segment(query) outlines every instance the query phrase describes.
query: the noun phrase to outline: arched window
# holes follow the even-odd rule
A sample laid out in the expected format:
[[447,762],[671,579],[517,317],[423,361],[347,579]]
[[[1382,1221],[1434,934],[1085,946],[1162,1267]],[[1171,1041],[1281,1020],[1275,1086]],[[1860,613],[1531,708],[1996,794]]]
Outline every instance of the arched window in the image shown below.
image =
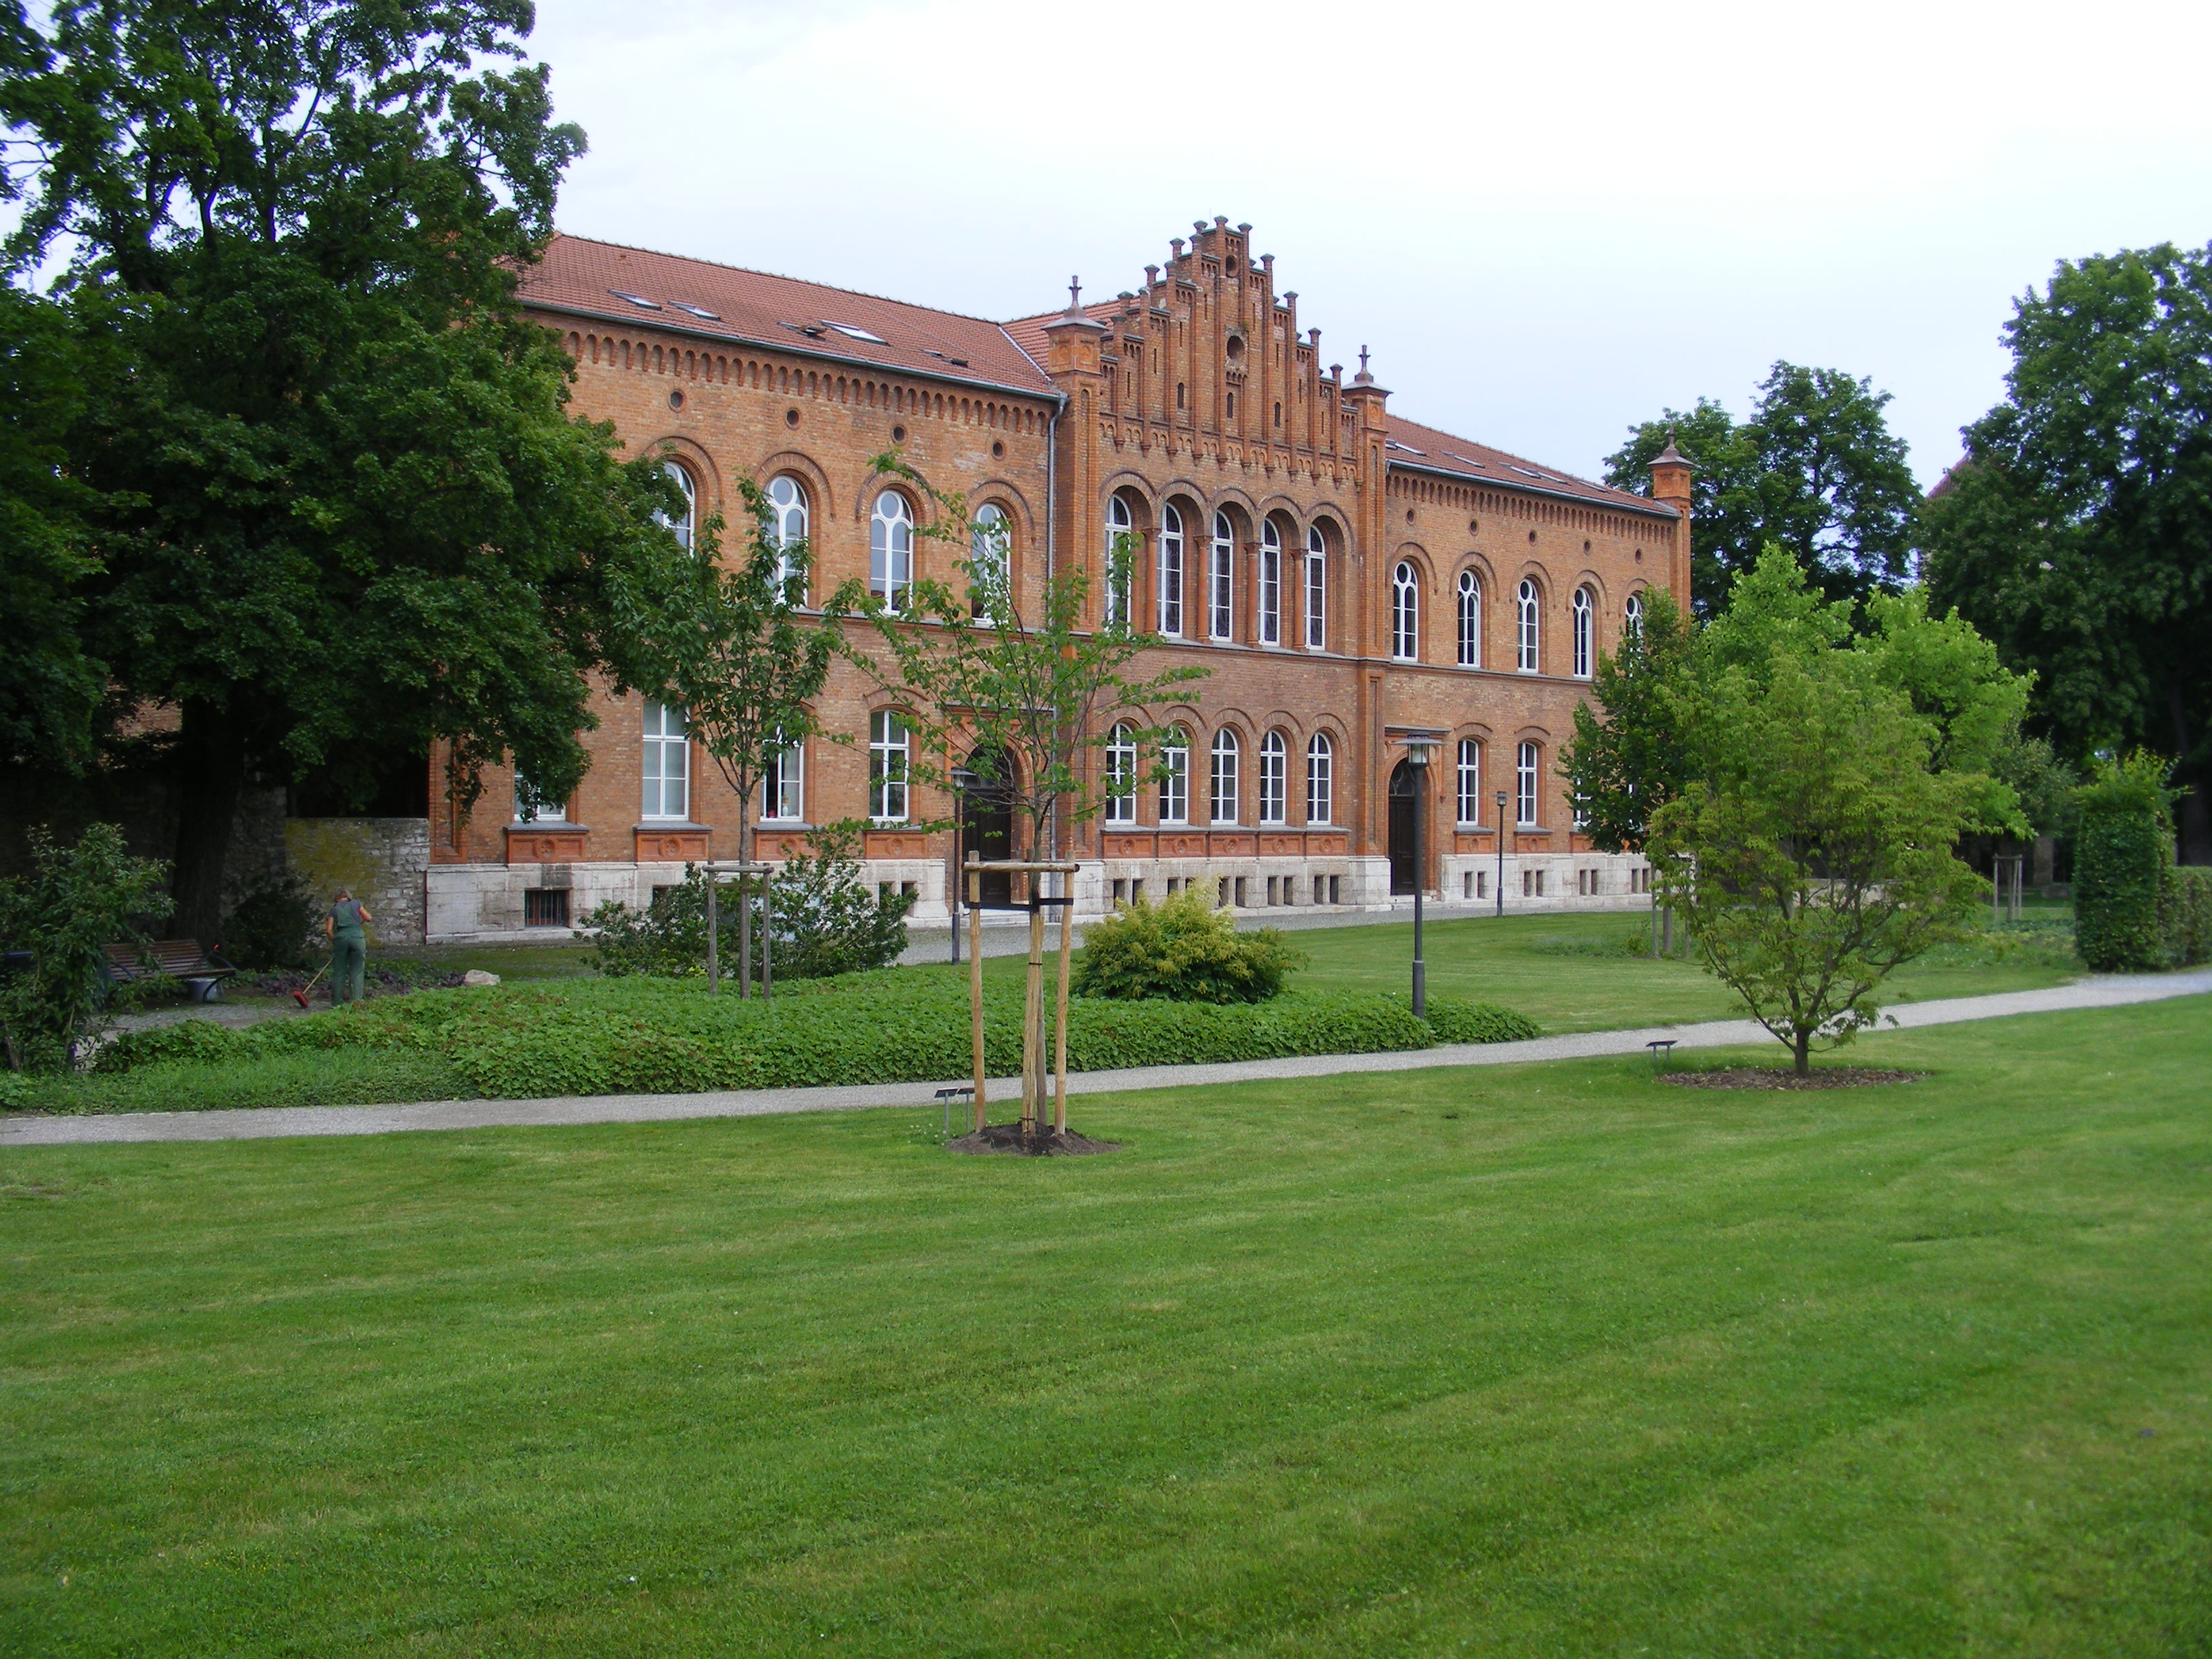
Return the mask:
[[1277,824],[1285,822],[1287,809],[1287,744],[1281,732],[1271,731],[1263,737],[1260,755],[1259,792],[1259,819],[1262,823]]
[[1189,752],[1188,734],[1182,727],[1171,727],[1160,750],[1161,770],[1158,817],[1161,823],[1180,825],[1188,822]]
[[1184,527],[1179,511],[1171,504],[1163,507],[1158,549],[1158,631],[1164,636],[1180,636],[1183,628]]
[[1541,757],[1540,746],[1535,743],[1524,741],[1518,745],[1516,773],[1516,826],[1522,828],[1537,828]]
[[1401,562],[1395,568],[1392,585],[1392,656],[1411,661],[1418,657],[1418,576],[1411,562]]
[[1105,555],[1104,622],[1108,627],[1127,627],[1130,617],[1130,596],[1139,544],[1129,505],[1123,497],[1117,495],[1109,498],[1107,507],[1107,538]]
[[1233,575],[1235,545],[1232,524],[1225,512],[1214,514],[1208,568],[1208,631],[1210,639],[1224,641],[1233,638]]
[[871,521],[871,593],[884,598],[890,610],[902,610],[911,576],[913,523],[911,508],[904,497],[896,491],[884,490],[877,497]]
[[1333,820],[1333,742],[1326,732],[1317,732],[1310,739],[1307,750],[1308,782],[1307,823],[1312,825],[1327,825]]
[[1318,525],[1308,530],[1304,586],[1305,599],[1304,636],[1307,649],[1325,650],[1327,599],[1325,541]]
[[1213,823],[1224,824],[1237,823],[1240,754],[1238,740],[1234,731],[1225,727],[1218,731],[1211,744],[1210,795],[1210,816]]
[[642,799],[641,816],[647,819],[683,821],[688,817],[689,741],[683,710],[659,702],[647,702],[643,709]]
[[1518,671],[1531,673],[1540,672],[1540,595],[1533,579],[1524,579],[1519,586],[1517,609]]
[[803,787],[804,753],[802,745],[792,744],[775,751],[763,775],[761,818],[771,822],[799,822],[804,818]]
[[1132,824],[1137,821],[1135,790],[1137,775],[1138,749],[1129,726],[1117,723],[1110,732],[1105,754],[1106,805],[1103,816],[1108,823]]
[[662,471],[678,484],[683,498],[680,512],[677,516],[659,515],[660,521],[671,528],[680,545],[688,552],[692,548],[696,513],[696,483],[688,468],[672,460],[663,464]]
[[1595,605],[1590,588],[1577,587],[1571,601],[1572,667],[1574,678],[1590,678],[1594,667],[1594,629]]
[[908,729],[895,710],[878,710],[872,715],[870,728],[870,817],[879,823],[904,823],[908,817],[908,781],[911,738]]
[[789,475],[780,475],[771,481],[767,491],[770,509],[768,535],[780,553],[775,580],[793,603],[803,603],[805,595],[803,586],[796,594],[790,594],[787,587],[809,537],[809,506],[806,493],[799,481]]
[[1261,643],[1273,645],[1280,643],[1280,623],[1283,550],[1280,529],[1272,520],[1262,523],[1259,575],[1259,632]]
[[1478,739],[1462,738],[1457,745],[1456,784],[1456,809],[1458,823],[1468,825],[1480,823],[1481,817],[1481,744]]
[[1643,625],[1644,607],[1639,592],[1632,592],[1626,599],[1624,608],[1623,629],[1625,636],[1639,635]]
[[1457,661],[1459,665],[1474,668],[1481,666],[1481,596],[1480,579],[1473,569],[1463,571],[1457,580]]
[[994,601],[1002,609],[1011,599],[1007,586],[1010,568],[1011,524],[1003,510],[997,504],[987,503],[977,508],[971,521],[970,572],[970,616],[983,617]]

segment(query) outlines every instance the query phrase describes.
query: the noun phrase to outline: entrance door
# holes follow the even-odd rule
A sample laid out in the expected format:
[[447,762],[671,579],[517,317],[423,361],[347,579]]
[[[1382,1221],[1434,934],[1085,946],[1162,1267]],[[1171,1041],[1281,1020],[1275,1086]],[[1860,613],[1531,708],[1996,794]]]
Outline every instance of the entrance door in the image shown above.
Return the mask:
[[[1012,859],[1013,848],[1012,800],[1006,782],[1012,769],[1005,756],[979,751],[966,763],[978,781],[963,796],[962,860],[971,854],[985,861]],[[1006,907],[1012,904],[1012,877],[1008,872],[986,872],[980,878],[981,901],[985,907]]]
[[1411,895],[1416,890],[1418,876],[1415,866],[1415,815],[1419,805],[1416,793],[1416,769],[1407,761],[1400,761],[1390,776],[1389,789],[1389,830],[1388,849],[1390,870],[1390,890],[1393,895]]

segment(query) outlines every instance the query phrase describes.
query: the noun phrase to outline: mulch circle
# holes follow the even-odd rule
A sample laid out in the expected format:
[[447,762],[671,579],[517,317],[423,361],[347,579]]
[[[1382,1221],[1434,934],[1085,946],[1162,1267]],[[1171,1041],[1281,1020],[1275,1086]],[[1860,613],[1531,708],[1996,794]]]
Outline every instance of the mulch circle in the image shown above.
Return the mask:
[[1018,1123],[988,1124],[983,1129],[945,1142],[947,1150],[963,1154],[1002,1154],[1037,1157],[1078,1156],[1109,1153],[1121,1150],[1121,1144],[1095,1140],[1073,1131],[1055,1132],[1046,1127],[1025,1138]]
[[1912,1083],[1930,1074],[1919,1072],[1847,1066],[1819,1068],[1801,1078],[1794,1071],[1767,1067],[1742,1067],[1662,1073],[1662,1081],[1683,1086],[1722,1089],[1820,1090]]

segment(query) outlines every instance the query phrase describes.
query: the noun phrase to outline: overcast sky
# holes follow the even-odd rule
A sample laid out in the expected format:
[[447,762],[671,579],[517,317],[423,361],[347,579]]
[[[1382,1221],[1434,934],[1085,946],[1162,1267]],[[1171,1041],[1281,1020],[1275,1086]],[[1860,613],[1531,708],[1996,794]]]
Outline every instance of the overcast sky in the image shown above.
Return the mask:
[[1131,287],[1200,216],[1248,222],[1331,360],[1352,363],[1363,342],[1401,413],[1589,475],[1634,422],[1711,394],[1738,414],[1776,357],[1872,376],[1926,483],[1957,455],[1957,430],[1999,398],[2010,302],[2062,258],[2160,241],[2212,240],[2212,5],[2196,3],[1808,4],[1240,4],[1200,0],[1106,9],[987,0],[659,0],[652,6],[547,0],[533,46],[553,67],[556,107],[591,137],[562,204],[565,229],[1004,319],[1057,306],[1073,272],[1097,298]]

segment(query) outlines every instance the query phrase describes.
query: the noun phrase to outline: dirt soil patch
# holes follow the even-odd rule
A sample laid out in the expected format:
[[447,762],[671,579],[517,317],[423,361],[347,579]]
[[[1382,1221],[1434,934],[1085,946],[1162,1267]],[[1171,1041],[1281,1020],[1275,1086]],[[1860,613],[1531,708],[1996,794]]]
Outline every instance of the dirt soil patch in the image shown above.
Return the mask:
[[1928,1073],[1885,1069],[1844,1066],[1817,1068],[1802,1077],[1790,1070],[1768,1067],[1742,1067],[1662,1073],[1662,1081],[1682,1086],[1711,1088],[1784,1090],[1817,1090],[1904,1084],[1926,1077]]
[[1121,1150],[1121,1144],[1095,1140],[1073,1131],[1057,1132],[1043,1127],[1033,1135],[1024,1137],[1018,1122],[987,1125],[984,1128],[945,1142],[947,1150],[963,1154],[1005,1154],[1036,1157],[1079,1156],[1109,1153]]

